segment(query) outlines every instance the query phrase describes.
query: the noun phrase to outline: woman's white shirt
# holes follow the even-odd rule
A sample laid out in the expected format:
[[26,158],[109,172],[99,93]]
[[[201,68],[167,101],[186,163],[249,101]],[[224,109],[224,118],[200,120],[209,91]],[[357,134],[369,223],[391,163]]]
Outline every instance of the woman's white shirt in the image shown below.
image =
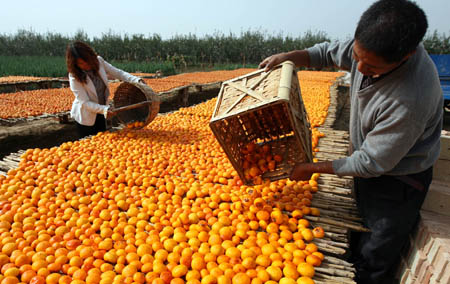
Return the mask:
[[[69,72],[69,80],[70,88],[75,96],[70,113],[74,120],[83,125],[90,126],[94,125],[97,114],[102,114],[106,116],[109,107],[108,104],[104,105],[99,104],[95,86],[89,76],[86,76],[86,84],[77,81],[73,75]],[[108,78],[121,80],[127,82],[139,82],[140,78],[132,75],[113,66],[103,59],[102,57],[98,56],[99,66],[98,74],[105,84],[105,85],[108,90],[105,94],[109,94]],[[106,97],[106,102],[108,102],[108,97]]]

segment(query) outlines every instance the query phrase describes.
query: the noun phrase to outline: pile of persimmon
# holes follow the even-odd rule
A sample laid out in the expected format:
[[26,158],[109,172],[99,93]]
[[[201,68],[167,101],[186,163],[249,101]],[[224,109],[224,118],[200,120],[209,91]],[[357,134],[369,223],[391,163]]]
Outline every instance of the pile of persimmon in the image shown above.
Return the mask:
[[4,77],[0,77],[0,83],[15,83],[19,82],[36,81],[52,79],[47,77],[42,77],[24,76],[8,76]]
[[135,129],[140,128],[144,126],[144,122],[140,121],[133,121],[135,122],[131,122],[126,125],[127,128],[130,129]]
[[257,69],[244,68],[233,70],[218,70],[216,71],[202,72],[186,73],[170,76],[171,80],[178,81],[190,82],[200,84],[201,84],[226,81],[246,74],[254,71]]
[[[321,211],[311,206],[314,194],[318,189],[319,174],[314,174],[310,180],[295,182],[286,179],[252,186],[244,186],[209,128],[204,105],[198,105],[192,109],[158,116],[148,125],[142,129],[100,133],[95,136],[48,149],[30,149],[24,153],[18,167],[8,172],[7,176],[0,176],[0,284],[22,283],[171,283],[254,283],[313,283],[314,270],[325,259],[313,239],[325,236],[323,229],[311,226],[305,215],[319,215]],[[315,93],[311,95],[322,97],[327,93]],[[212,112],[215,104],[208,102],[210,106]]]
[[140,73],[129,73],[135,76],[142,77],[151,77],[156,75],[156,73],[144,73],[138,72]]
[[[6,119],[15,118],[23,118],[37,116],[44,114],[55,114],[69,111],[74,98],[73,94],[68,87],[58,89],[47,89],[1,94],[0,99],[0,118]],[[197,84],[219,82],[233,78],[253,71],[255,69],[236,69],[238,70],[204,72],[188,73],[154,79],[143,79],[156,93],[170,91],[175,88]],[[0,78],[0,82],[22,82],[26,80],[48,79],[46,78],[13,76],[15,77],[6,77]],[[112,81],[109,85],[112,100],[115,92],[120,83]]]
[[205,102],[194,106],[188,107],[181,107],[178,111],[178,113],[183,114],[201,116],[201,117],[210,118],[212,114],[211,110],[214,109],[217,101],[217,97],[212,99]]
[[269,171],[274,171],[278,163],[282,162],[282,157],[279,155],[272,155],[272,151],[271,146],[267,144],[261,145],[257,144],[253,142],[248,142],[245,146],[241,148],[241,155],[243,156],[242,163],[242,167],[244,171],[244,175],[246,180],[251,180],[254,184],[258,185],[263,183],[262,175]]
[[310,124],[313,129],[323,124],[327,116],[330,103],[330,99],[329,90],[336,78],[342,75],[342,73],[336,72],[298,71],[298,75],[303,101],[305,105],[306,111],[309,117]]

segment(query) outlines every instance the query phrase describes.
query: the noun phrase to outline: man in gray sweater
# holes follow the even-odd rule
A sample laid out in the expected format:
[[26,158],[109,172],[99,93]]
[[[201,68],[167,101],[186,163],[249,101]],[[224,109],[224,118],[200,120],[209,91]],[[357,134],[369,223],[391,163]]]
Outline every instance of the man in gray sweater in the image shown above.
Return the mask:
[[351,71],[350,96],[351,100],[350,137],[353,150],[350,156],[333,161],[314,163],[299,163],[294,167],[290,178],[294,180],[308,180],[313,173],[327,173],[354,176],[355,198],[364,223],[372,232],[357,235],[351,242],[352,258],[356,268],[358,283],[390,283],[402,247],[405,243],[419,216],[419,212],[432,178],[432,167],[439,155],[443,112],[443,97],[436,69],[421,42],[428,26],[425,14],[416,4],[406,0],[382,0],[374,3],[361,16],[353,39],[346,42],[322,43],[308,49],[277,54],[265,59],[259,66],[268,69],[286,60],[291,60],[298,66],[320,68],[332,66]]

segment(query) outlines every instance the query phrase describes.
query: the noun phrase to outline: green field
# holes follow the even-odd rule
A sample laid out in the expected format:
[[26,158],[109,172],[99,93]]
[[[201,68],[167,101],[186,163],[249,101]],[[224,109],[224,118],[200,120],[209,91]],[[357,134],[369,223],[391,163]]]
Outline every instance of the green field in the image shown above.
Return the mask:
[[[0,76],[26,76],[49,77],[67,77],[67,70],[64,57],[48,56],[0,56]],[[163,62],[159,63],[130,61],[130,62],[113,61],[109,62],[118,68],[119,68],[128,72],[132,72],[155,73],[158,69],[165,75],[171,75],[177,73],[172,62]]]
[[[64,57],[37,56],[0,56],[0,77],[9,76],[25,76],[48,77],[67,77],[67,69]],[[256,64],[243,65],[241,64],[216,64],[213,66],[206,64],[201,64],[197,66],[189,66],[176,68],[172,62],[163,62],[159,63],[149,62],[125,61],[117,61],[113,60],[109,63],[118,68],[132,73],[136,72],[149,73],[154,73],[159,70],[164,76],[173,75],[179,73],[201,71],[224,70],[232,70],[245,67],[246,68],[257,68]]]

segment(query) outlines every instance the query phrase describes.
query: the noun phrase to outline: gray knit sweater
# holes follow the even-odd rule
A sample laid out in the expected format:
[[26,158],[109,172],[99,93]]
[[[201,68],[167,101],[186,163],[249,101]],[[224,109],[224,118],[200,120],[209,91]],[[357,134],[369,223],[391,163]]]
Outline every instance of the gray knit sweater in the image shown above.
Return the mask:
[[311,67],[320,68],[330,66],[337,66],[341,69],[351,71],[351,82],[350,93],[351,103],[350,126],[350,137],[354,152],[348,157],[333,161],[333,169],[337,175],[347,175],[363,177],[374,177],[382,175],[405,175],[421,172],[433,165],[438,158],[440,149],[440,135],[442,127],[443,107],[443,98],[438,76],[435,66],[421,43],[415,54],[396,70],[368,87],[360,90],[361,82],[363,75],[357,69],[357,62],[352,58],[353,40],[344,42],[324,43],[318,44],[308,49]]

